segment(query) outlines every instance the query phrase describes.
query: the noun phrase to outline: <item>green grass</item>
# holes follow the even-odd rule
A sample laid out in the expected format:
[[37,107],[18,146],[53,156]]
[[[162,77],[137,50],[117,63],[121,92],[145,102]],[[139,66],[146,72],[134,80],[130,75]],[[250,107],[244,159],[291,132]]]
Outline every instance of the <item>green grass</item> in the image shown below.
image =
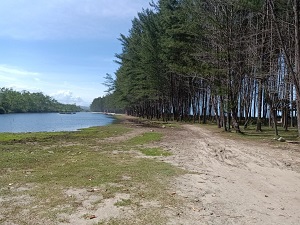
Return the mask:
[[[37,133],[12,134],[6,133],[0,135],[0,197],[6,201],[0,201],[0,223],[9,222],[20,224],[30,224],[43,219],[53,221],[57,219],[57,214],[64,212],[73,213],[79,205],[76,199],[66,196],[65,191],[71,188],[86,189],[93,187],[99,187],[99,193],[105,198],[112,198],[117,193],[130,193],[130,199],[121,201],[115,204],[121,206],[129,206],[143,200],[169,202],[166,186],[169,179],[185,172],[166,163],[157,161],[151,158],[143,158],[135,157],[135,153],[126,151],[129,147],[137,150],[141,150],[144,154],[153,156],[169,154],[158,148],[143,148],[141,145],[157,142],[162,139],[162,134],[155,132],[146,133],[123,142],[105,143],[105,138],[122,135],[131,130],[119,123],[104,127],[95,127],[75,132]],[[26,204],[19,204],[16,199],[28,196],[29,200]],[[137,219],[143,220],[150,212],[137,215]],[[24,207],[29,210],[24,217]],[[161,214],[158,218],[165,218]],[[116,155],[115,150],[120,150]],[[123,179],[127,176],[131,179]]]
[[116,219],[112,219],[108,221],[104,221],[97,224],[98,225],[163,225],[167,224],[168,221],[167,220],[162,214],[160,210],[161,209],[154,209],[150,211],[148,211],[144,209],[145,210],[140,210],[138,214],[137,213],[137,218],[139,218],[140,219],[135,222],[133,222],[130,218]]
[[141,152],[147,156],[168,156],[172,155],[171,153],[163,150],[164,149],[158,148],[144,148],[139,150],[141,151]]
[[151,142],[160,141],[162,137],[162,134],[157,132],[147,132],[149,133],[145,133],[139,136],[137,136],[131,139],[126,142],[127,145],[141,145],[146,144]]
[[39,133],[1,133],[0,136],[0,143],[11,142],[15,143],[20,142],[31,141],[31,142],[39,140],[55,138],[57,136],[62,137],[60,136],[64,133],[60,132],[53,133],[47,132],[43,132]]
[[123,200],[116,202],[118,203],[113,204],[116,206],[128,206],[132,204],[132,201],[129,199],[121,199]]
[[[270,138],[270,139],[276,137],[274,128],[267,126],[262,127],[262,132],[257,132],[256,130],[256,126],[252,125],[247,128],[248,129],[243,129],[244,135],[250,137],[257,138],[261,139]],[[279,136],[283,137],[288,140],[296,140],[298,135],[297,130],[296,128],[289,128],[286,132],[284,128],[279,126],[278,128],[278,132]]]
[[102,139],[109,137],[121,135],[129,131],[130,129],[118,124],[102,127],[94,127],[83,129],[79,131],[69,132],[48,132],[26,133],[0,133],[0,144],[15,143],[38,142],[42,143],[44,142],[48,144],[52,142],[63,141],[82,141],[86,140],[91,141],[93,138]]
[[300,141],[297,130],[298,129],[289,127],[288,131],[285,131],[283,127],[278,126],[278,131],[279,135],[277,137],[275,134],[274,128],[267,126],[262,126],[262,132],[258,132],[256,131],[256,127],[255,125],[251,125],[244,129],[243,126],[240,126],[241,130],[243,133],[241,134],[237,133],[233,130],[229,132],[224,131],[224,128],[218,128],[216,124],[200,124],[199,126],[203,127],[210,130],[214,133],[218,134],[224,137],[243,140],[251,141],[256,142],[266,142],[271,144],[272,143],[278,143],[277,138],[282,137],[287,141]]
[[[124,143],[129,147],[126,149],[132,149],[132,146],[139,146],[151,143],[152,142],[157,142],[161,140],[162,136],[162,134],[157,132],[149,132],[141,135],[128,140]],[[152,148],[142,147],[137,149],[138,150],[147,156],[169,156],[172,154],[160,148]]]

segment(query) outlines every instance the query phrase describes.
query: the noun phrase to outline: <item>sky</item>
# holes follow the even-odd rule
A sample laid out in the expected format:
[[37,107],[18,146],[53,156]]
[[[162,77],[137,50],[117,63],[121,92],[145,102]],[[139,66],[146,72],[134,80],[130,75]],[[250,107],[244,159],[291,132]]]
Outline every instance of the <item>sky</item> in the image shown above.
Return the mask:
[[106,73],[114,74],[120,65],[114,63],[116,53],[121,53],[122,47],[118,39],[121,33],[127,35],[130,28],[132,19],[143,9],[149,8],[149,0],[0,0],[0,87],[11,88],[18,91],[26,90],[32,92],[41,92],[54,98],[60,102],[68,104],[75,104],[83,106],[89,106],[93,99],[105,95],[106,88],[103,84]]

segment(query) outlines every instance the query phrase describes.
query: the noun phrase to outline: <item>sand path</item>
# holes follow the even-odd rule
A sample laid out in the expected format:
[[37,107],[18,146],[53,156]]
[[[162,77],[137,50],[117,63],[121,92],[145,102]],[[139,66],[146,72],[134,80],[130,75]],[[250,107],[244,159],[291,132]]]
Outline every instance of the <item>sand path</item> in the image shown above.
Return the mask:
[[170,224],[211,224],[215,225],[240,224],[283,225],[300,225],[300,147],[286,143],[273,146],[258,143],[227,139],[214,132],[195,125],[183,125],[182,129],[177,130],[165,131],[165,139],[160,145],[174,154],[164,161],[193,172],[176,179],[173,183],[173,188],[177,195],[184,200],[184,204],[175,209],[169,210],[170,216]]

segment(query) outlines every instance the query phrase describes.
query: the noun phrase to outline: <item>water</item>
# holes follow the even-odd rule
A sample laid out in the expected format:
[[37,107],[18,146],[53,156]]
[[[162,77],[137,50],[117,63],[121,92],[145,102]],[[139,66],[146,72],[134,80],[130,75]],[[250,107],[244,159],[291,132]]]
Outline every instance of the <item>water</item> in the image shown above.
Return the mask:
[[86,128],[94,126],[104,126],[112,123],[114,119],[112,117],[105,115],[96,113],[80,112],[81,113],[71,114],[45,113],[30,113],[10,114],[6,114],[0,115],[0,132],[11,132],[15,133],[26,132],[42,132],[65,131],[75,131],[82,128]]

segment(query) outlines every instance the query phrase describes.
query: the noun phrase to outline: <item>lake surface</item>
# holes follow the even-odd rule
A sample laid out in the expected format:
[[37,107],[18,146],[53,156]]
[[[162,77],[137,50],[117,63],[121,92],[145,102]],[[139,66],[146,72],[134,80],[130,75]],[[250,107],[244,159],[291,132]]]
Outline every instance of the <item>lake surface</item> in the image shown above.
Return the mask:
[[45,113],[31,113],[9,114],[4,114],[0,115],[0,132],[11,132],[15,133],[26,132],[39,132],[70,131],[75,131],[82,128],[86,128],[94,126],[104,126],[110,124],[114,121],[113,117],[97,113],[82,112],[73,114]]

